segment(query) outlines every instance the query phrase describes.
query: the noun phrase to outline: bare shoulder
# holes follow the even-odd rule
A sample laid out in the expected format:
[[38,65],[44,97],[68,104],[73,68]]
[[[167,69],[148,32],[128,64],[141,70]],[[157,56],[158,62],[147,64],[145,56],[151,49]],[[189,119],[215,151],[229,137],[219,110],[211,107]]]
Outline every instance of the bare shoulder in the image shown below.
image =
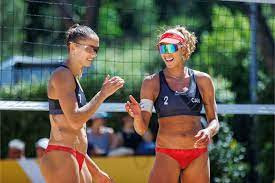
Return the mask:
[[72,74],[71,74],[70,70],[69,70],[65,68],[60,67],[56,69],[55,69],[52,74],[50,78],[49,82],[54,86],[62,84],[70,83],[70,84],[74,83],[74,79]]
[[159,74],[157,73],[155,73],[151,75],[145,77],[143,81],[144,84],[153,84],[159,81]]
[[159,88],[159,75],[160,74],[156,73],[145,77],[142,84],[142,89],[146,89],[151,90],[151,91]]
[[212,79],[210,75],[204,72],[199,71],[195,70],[193,70],[196,77],[197,83],[202,86],[204,85],[208,85],[212,83]]
[[67,93],[73,92],[76,86],[75,83],[74,78],[72,74],[69,70],[65,68],[59,67],[53,72],[48,83],[48,91],[47,89],[48,97],[51,98],[58,98],[62,95],[66,94]]
[[193,70],[195,75],[197,79],[202,80],[212,80],[210,75],[204,72],[199,71],[195,70]]
[[142,84],[141,91],[141,98],[143,98],[150,99],[154,101],[158,94],[159,90],[159,75],[160,74],[156,73],[145,77]]

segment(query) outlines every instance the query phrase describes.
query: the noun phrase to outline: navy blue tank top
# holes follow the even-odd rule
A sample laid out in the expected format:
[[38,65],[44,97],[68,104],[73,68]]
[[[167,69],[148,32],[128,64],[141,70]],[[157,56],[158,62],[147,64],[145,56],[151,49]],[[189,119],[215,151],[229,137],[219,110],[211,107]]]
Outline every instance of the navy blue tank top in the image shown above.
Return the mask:
[[164,117],[180,115],[188,115],[199,116],[201,115],[202,105],[202,99],[197,85],[195,76],[194,71],[188,68],[188,72],[190,77],[190,81],[188,90],[185,92],[180,92],[174,91],[169,87],[164,74],[162,70],[159,73],[160,89],[159,94],[155,102],[154,101],[154,106],[157,113],[158,117]]
[[[81,107],[85,105],[86,103],[86,98],[84,93],[81,88],[81,87],[75,78],[74,76],[74,78],[76,85],[75,92],[77,100],[78,106],[79,107]],[[63,112],[62,110],[58,99],[54,99],[48,98],[49,106],[49,114],[63,114]],[[66,67],[64,68],[70,69],[67,66],[63,65],[60,66],[62,67]]]

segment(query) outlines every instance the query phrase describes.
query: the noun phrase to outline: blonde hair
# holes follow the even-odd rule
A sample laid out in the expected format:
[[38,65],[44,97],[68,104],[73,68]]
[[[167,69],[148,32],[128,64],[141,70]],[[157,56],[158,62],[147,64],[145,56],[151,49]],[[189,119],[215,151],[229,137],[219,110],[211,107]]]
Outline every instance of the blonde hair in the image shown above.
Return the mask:
[[194,33],[195,32],[189,32],[186,28],[186,27],[179,25],[177,25],[172,27],[160,28],[162,29],[161,34],[158,35],[158,39],[165,33],[171,31],[175,31],[181,34],[185,40],[184,44],[183,45],[185,49],[185,53],[184,54],[186,60],[188,60],[193,52],[194,52],[196,48],[197,38]]

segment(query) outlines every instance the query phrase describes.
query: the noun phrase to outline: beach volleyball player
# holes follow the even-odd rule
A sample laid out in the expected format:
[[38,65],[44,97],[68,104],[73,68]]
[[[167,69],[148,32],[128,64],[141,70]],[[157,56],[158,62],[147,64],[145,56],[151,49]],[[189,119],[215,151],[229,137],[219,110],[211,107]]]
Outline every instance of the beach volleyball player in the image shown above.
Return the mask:
[[[207,147],[210,142],[212,137],[218,132],[219,128],[215,97],[215,89],[211,78],[208,74],[186,67],[186,63],[195,49],[197,40],[194,34],[189,32],[185,27],[179,26],[168,29],[161,34],[158,43],[158,47],[161,57],[165,64],[165,68],[161,71],[145,78],[142,84],[140,96],[140,105],[131,95],[129,100],[125,105],[126,110],[134,119],[134,126],[136,131],[141,135],[146,131],[151,117],[153,105],[154,105],[158,118],[159,126],[156,142],[156,155],[154,164],[149,179],[149,183],[178,183],[180,181],[184,183],[206,183],[210,182],[210,167]],[[204,104],[208,125],[205,129],[202,128],[200,120],[201,111]]]
[[89,67],[97,54],[99,46],[99,38],[95,32],[89,27],[76,24],[69,28],[66,36],[66,40],[68,51],[68,59],[59,67],[53,72],[48,84],[49,112],[51,128],[49,144],[46,150],[46,154],[41,158],[41,169],[47,183],[91,183],[93,178],[94,182],[104,183],[108,183],[112,182],[111,178],[94,163],[86,153],[87,149],[86,123],[104,101],[108,97],[124,86],[124,80],[119,77],[106,77],[101,89],[91,100],[87,102],[83,91],[79,82],[84,67]]

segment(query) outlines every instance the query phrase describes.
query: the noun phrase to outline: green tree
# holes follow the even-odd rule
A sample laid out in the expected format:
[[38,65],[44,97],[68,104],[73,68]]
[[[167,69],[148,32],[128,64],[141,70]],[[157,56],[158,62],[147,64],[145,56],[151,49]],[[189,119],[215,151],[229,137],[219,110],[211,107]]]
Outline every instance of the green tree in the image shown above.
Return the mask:
[[24,35],[22,29],[23,31],[24,17],[22,16],[24,13],[24,0],[8,1],[10,0],[1,0],[0,5],[1,10],[0,13],[0,44],[0,62],[1,62],[6,59],[12,55],[18,54],[20,52],[21,44],[17,43],[22,43]]
[[211,182],[219,183],[244,182],[248,172],[249,167],[245,160],[245,155],[246,151],[245,147],[241,144],[233,137],[233,133],[229,126],[226,122],[222,121],[219,123],[221,124],[217,139],[213,145],[209,148],[210,153],[210,157],[211,165],[210,163],[211,171]]

